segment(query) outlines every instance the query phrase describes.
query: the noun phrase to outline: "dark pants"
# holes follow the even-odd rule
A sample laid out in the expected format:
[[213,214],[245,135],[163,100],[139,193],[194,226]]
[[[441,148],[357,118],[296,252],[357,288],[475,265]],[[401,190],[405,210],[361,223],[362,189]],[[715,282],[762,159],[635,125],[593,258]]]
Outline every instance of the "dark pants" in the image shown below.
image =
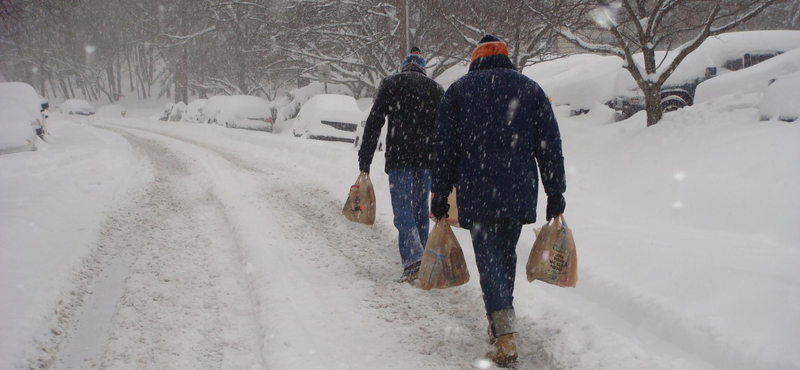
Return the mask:
[[513,309],[513,295],[516,271],[516,245],[519,238],[522,226],[522,221],[513,219],[473,222],[470,230],[478,269],[480,277],[480,282],[487,315],[506,309]]

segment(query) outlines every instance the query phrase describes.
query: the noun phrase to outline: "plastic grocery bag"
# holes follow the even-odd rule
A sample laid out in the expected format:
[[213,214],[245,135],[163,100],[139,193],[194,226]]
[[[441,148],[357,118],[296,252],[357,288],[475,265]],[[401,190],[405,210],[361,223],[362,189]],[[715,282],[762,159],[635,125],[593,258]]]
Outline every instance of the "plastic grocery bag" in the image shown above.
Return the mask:
[[577,256],[575,244],[572,232],[567,225],[563,215],[559,215],[543,226],[538,233],[526,266],[527,278],[529,282],[537,280],[563,287],[575,287],[577,280]]
[[461,247],[448,222],[444,220],[440,220],[435,223],[433,230],[429,236],[422,259],[419,273],[420,289],[429,290],[433,288],[442,289],[466,284],[469,280],[469,274]]
[[[457,198],[456,193],[456,188],[454,187],[448,198],[448,202],[449,208],[447,212],[447,216],[445,219],[452,227],[456,227],[460,228],[460,224],[458,220]],[[435,223],[436,219],[431,212],[430,217]],[[435,195],[431,192],[431,199]]]
[[354,184],[350,189],[348,197],[342,211],[343,215],[350,221],[370,225],[374,225],[376,210],[376,200],[373,186],[368,174],[362,171]]

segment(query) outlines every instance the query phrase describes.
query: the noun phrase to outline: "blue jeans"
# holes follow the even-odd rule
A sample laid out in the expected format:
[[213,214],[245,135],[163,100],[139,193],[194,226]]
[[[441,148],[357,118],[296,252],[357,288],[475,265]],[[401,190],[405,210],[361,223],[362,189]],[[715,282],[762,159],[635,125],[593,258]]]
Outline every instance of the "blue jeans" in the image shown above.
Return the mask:
[[429,221],[429,205],[431,178],[431,170],[421,168],[399,168],[388,170],[391,198],[394,215],[394,224],[399,233],[399,250],[404,268],[421,260],[425,245],[428,237]]
[[480,282],[487,315],[503,309],[513,309],[513,295],[516,271],[516,245],[519,238],[523,221],[514,219],[473,222],[470,230],[478,269],[480,277]]

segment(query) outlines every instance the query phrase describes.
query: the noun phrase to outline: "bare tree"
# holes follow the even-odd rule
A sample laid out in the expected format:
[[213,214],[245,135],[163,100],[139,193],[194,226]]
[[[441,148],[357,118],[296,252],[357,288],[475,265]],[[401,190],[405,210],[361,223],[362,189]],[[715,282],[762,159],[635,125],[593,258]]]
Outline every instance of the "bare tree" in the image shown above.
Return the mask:
[[[593,0],[554,0],[543,7],[543,2],[528,0],[526,6],[570,42],[589,51],[619,56],[645,96],[648,127],[654,125],[663,117],[660,92],[662,86],[686,56],[696,49],[709,37],[728,31],[757,15],[782,0],[620,0],[613,2]],[[656,50],[664,50],[668,53],[675,53],[675,57],[667,62],[656,57]],[[644,65],[640,64],[633,56],[638,53],[642,53]],[[680,46],[672,47],[681,42]]]

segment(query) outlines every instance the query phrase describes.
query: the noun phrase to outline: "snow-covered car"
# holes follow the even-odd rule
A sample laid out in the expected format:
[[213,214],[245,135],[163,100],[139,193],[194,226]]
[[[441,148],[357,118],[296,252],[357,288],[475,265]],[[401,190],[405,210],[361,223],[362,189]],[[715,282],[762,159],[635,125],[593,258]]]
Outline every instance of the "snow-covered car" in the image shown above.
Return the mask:
[[305,103],[298,114],[293,127],[293,134],[297,137],[305,136],[310,139],[355,143],[358,136],[359,127],[364,119],[365,115],[358,107],[356,100],[352,96],[333,94],[316,95]]
[[764,94],[759,111],[760,120],[769,120],[775,118],[782,121],[793,122],[800,118],[800,95],[798,95],[797,90],[800,85],[800,72],[796,72],[776,79],[768,86]]
[[770,84],[770,82],[783,76],[800,71],[800,47],[777,56],[755,66],[726,74],[704,82],[698,85],[695,94],[695,103],[700,103],[714,99],[722,96],[734,94],[743,94],[763,92]]
[[273,126],[273,122],[271,110],[268,102],[256,96],[242,95],[235,95],[233,96],[216,96],[209,99],[202,112],[204,122],[221,125],[226,127],[247,129],[272,132]]
[[92,105],[88,102],[84,100],[78,99],[69,99],[62,103],[59,107],[59,111],[63,114],[76,115],[82,115],[87,116],[95,114],[95,110]]
[[42,99],[30,85],[18,82],[0,83],[0,154],[4,154],[25,151],[31,151],[36,149],[36,138],[38,134],[42,138],[46,132],[46,120],[43,112],[46,108]]
[[96,113],[97,117],[115,118],[119,118],[124,117],[127,113],[126,109],[120,105],[113,104],[111,105],[106,105],[99,108]]
[[[358,125],[356,139],[354,146],[359,149],[363,141],[363,137],[367,119],[371,111],[371,109],[374,104],[370,104],[364,111],[364,120]],[[386,146],[386,141],[388,122],[384,122],[379,139],[378,144],[376,149],[379,151],[385,150]]]
[[187,105],[182,116],[181,120],[182,122],[199,123],[203,122],[203,110],[208,103],[208,99],[195,99]]
[[[800,47],[800,31],[744,31],[728,33],[708,38],[694,51],[685,58],[662,86],[661,95],[661,106],[664,111],[672,111],[694,104],[696,88],[701,83],[712,78],[753,66],[783,53]],[[645,108],[645,100],[643,94],[629,73],[620,73],[615,85],[616,98],[608,104],[620,113],[620,118],[626,118]],[[678,53],[673,51],[666,55],[662,52],[656,52],[656,60],[663,61],[661,69],[665,68]],[[633,57],[643,64],[643,58],[640,53]]]

